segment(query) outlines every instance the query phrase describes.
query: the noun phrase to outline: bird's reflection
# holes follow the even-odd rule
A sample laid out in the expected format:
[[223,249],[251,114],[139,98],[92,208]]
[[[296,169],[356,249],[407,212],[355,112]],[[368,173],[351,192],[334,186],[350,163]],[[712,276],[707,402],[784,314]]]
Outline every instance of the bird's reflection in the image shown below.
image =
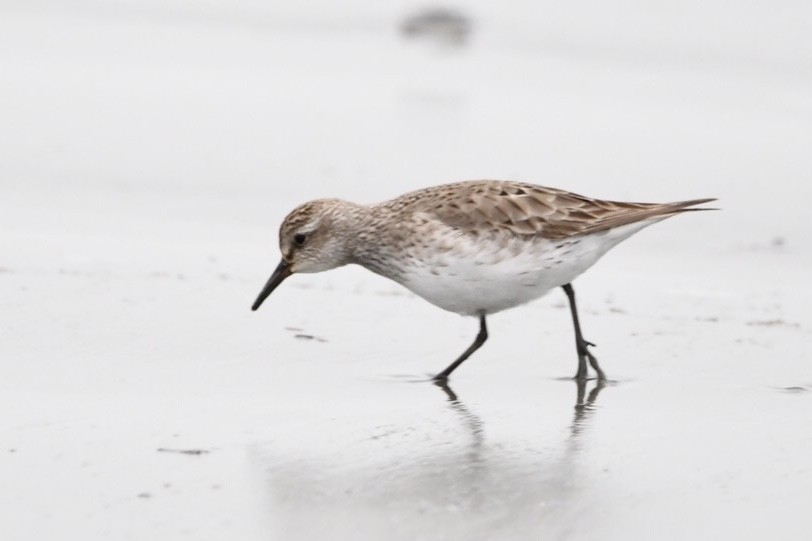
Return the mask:
[[[600,393],[607,385],[605,380],[576,380],[574,382],[576,386],[576,399],[573,420],[570,426],[570,438],[577,438],[587,425],[596,408],[595,404]],[[473,448],[481,448],[484,442],[484,424],[480,417],[470,410],[446,381],[433,381],[434,385],[441,389],[445,395],[452,409],[457,413],[472,436]]]
[[574,437],[578,436],[582,430],[588,423],[595,409],[595,403],[599,394],[606,386],[606,380],[595,380],[594,385],[587,394],[588,385],[592,380],[576,380],[577,392],[577,397],[574,409],[574,418],[571,427],[571,435]]
[[[584,484],[588,481],[581,470],[586,440],[583,433],[595,419],[597,399],[606,384],[594,381],[576,382],[575,408],[568,423],[549,415],[559,407],[561,398],[549,393],[534,398],[543,399],[544,415],[535,410],[512,413],[528,396],[517,392],[515,401],[507,404],[509,413],[479,413],[475,410],[496,405],[496,401],[466,403],[448,383],[435,383],[442,393],[443,403],[434,405],[452,413],[452,421],[428,414],[417,426],[410,420],[343,445],[299,450],[288,456],[269,456],[264,463],[271,477],[270,488],[274,503],[274,517],[287,539],[326,539],[337,531],[355,539],[405,539],[428,538],[478,539],[511,538],[511,533],[539,532],[544,537],[558,537],[572,527],[567,509],[580,508]],[[425,397],[426,388],[416,384],[414,394]],[[485,419],[494,427],[487,433]],[[562,439],[560,429],[567,430]]]
[[435,381],[434,384],[444,392],[452,409],[456,411],[467,426],[474,440],[480,446],[483,440],[483,423],[479,416],[472,412],[451,388],[446,381]]
[[448,384],[447,380],[441,380],[432,382],[444,392],[451,407],[463,422],[467,432],[471,435],[472,441],[468,455],[468,459],[470,463],[474,464],[479,462],[481,458],[480,452],[484,443],[484,424],[480,417],[471,411],[452,389]]

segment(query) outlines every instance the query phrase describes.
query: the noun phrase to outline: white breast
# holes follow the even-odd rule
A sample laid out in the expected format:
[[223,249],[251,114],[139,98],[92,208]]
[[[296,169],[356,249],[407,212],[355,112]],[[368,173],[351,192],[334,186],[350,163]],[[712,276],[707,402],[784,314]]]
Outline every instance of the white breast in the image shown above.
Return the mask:
[[535,300],[555,288],[569,283],[591,266],[612,247],[629,236],[657,220],[628,225],[604,232],[561,240],[507,238],[503,236],[476,239],[450,230],[438,236],[436,229],[431,242],[424,248],[415,248],[411,255],[415,258],[399,281],[410,290],[435,305],[449,311],[465,315],[491,314]]

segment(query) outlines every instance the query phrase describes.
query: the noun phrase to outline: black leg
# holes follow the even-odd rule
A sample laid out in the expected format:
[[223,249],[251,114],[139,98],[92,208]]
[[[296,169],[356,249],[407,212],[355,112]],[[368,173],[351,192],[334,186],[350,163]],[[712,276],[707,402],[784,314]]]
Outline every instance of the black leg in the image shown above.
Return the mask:
[[441,372],[434,376],[433,381],[443,381],[447,380],[450,374],[472,354],[484,344],[488,337],[485,316],[483,313],[480,317],[480,330],[474,341],[457,359]]
[[576,346],[578,357],[578,370],[574,379],[581,380],[586,380],[587,376],[587,360],[597,374],[599,381],[604,381],[606,378],[604,373],[599,366],[596,358],[587,348],[595,345],[583,338],[578,317],[574,291],[570,283],[561,286],[568,298],[574,327],[575,333]]

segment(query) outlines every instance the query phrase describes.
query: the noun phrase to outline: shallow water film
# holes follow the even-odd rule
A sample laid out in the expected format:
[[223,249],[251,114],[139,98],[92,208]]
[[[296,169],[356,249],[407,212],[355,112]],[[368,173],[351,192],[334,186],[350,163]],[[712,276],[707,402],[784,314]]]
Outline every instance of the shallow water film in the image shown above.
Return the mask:
[[[691,4],[605,2],[554,6],[533,2],[471,2],[435,11],[410,2],[308,2],[58,1],[0,3],[0,527],[2,539],[476,540],[807,539],[812,527],[812,288],[811,187],[812,157],[812,48],[808,35],[811,4],[801,1]],[[513,178],[615,200],[663,202],[717,196],[719,211],[683,215],[655,225],[620,244],[575,282],[582,327],[610,381],[577,383],[571,319],[563,291],[488,318],[489,340],[440,387],[429,381],[475,339],[477,320],[443,312],[390,281],[356,267],[288,278],[255,313],[249,307],[279,260],[277,226],[294,205],[328,196],[369,204],[429,185],[474,178]]]

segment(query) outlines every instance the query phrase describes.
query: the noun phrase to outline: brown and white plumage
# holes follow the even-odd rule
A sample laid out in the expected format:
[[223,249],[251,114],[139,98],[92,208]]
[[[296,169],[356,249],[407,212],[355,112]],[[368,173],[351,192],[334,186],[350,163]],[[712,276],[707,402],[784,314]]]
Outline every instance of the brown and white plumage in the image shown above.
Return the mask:
[[[694,207],[714,199],[699,199],[665,204],[604,201],[556,189],[521,182],[484,180],[455,183],[418,190],[376,205],[361,205],[336,199],[315,200],[297,207],[284,220],[278,236],[283,259],[253,306],[255,310],[280,282],[293,273],[319,272],[354,262],[399,283],[430,302],[449,311],[480,318],[482,336],[487,315],[531,301],[558,287],[565,287],[576,317],[571,281],[595,263],[609,249],[646,226],[683,212],[704,209]],[[576,333],[582,366],[589,356],[576,319]],[[443,372],[445,378],[456,365]]]
[[504,230],[520,236],[537,236],[548,239],[562,239],[589,233],[595,233],[616,227],[654,218],[664,218],[688,210],[693,206],[713,201],[709,198],[662,204],[607,201],[587,197],[562,190],[514,181],[485,181],[462,182],[424,189],[409,193],[383,204],[401,212],[411,210],[431,213],[444,223],[467,231]]

